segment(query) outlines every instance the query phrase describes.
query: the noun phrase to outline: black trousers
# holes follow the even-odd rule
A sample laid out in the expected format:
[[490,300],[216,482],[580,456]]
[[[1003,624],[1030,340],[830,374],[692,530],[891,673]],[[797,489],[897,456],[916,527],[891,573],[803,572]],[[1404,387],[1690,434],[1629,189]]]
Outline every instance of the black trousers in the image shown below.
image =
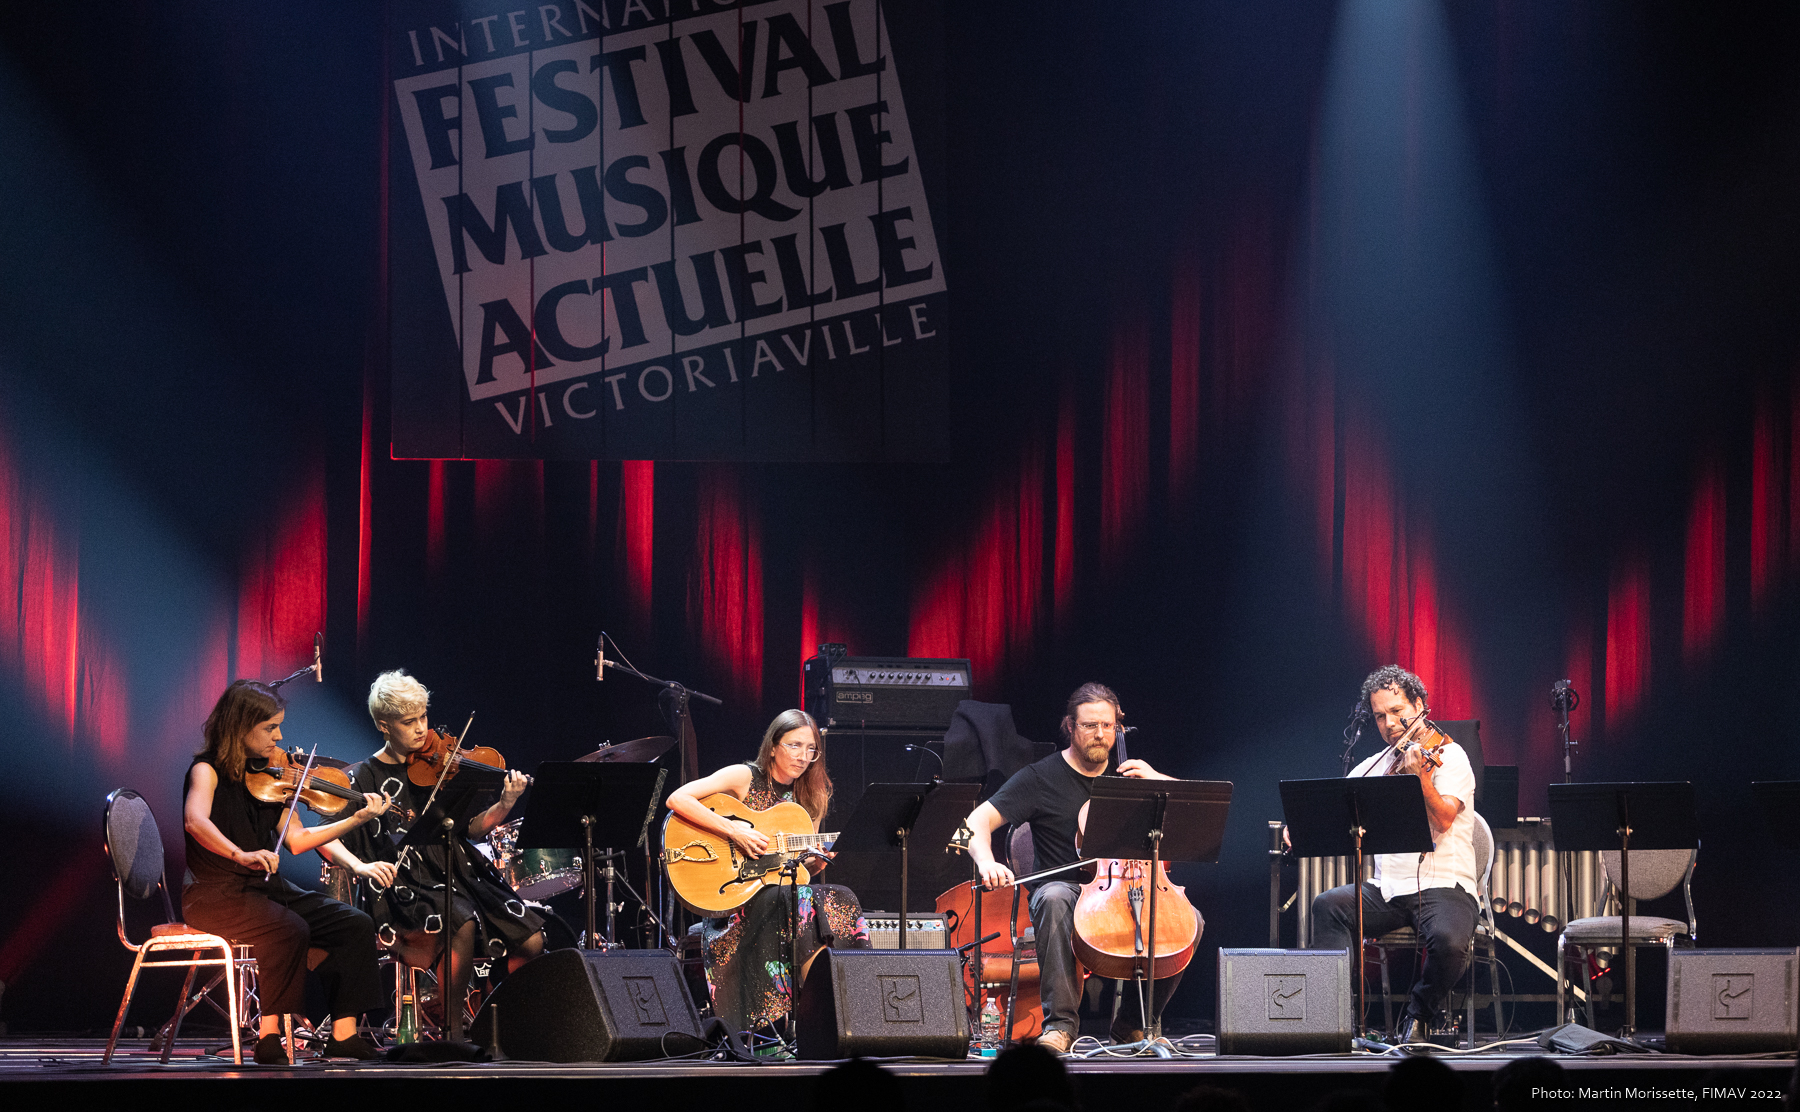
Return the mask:
[[1355,931],[1357,896],[1363,900],[1364,936],[1372,938],[1403,926],[1412,925],[1425,942],[1426,957],[1423,975],[1411,990],[1407,1014],[1430,1024],[1441,1020],[1444,1000],[1468,967],[1468,948],[1478,914],[1476,899],[1459,887],[1426,889],[1415,894],[1397,895],[1391,902],[1383,899],[1377,886],[1366,882],[1359,886],[1344,885],[1319,894],[1312,903],[1315,920],[1313,944],[1316,949],[1350,949]]
[[[1029,909],[1035,934],[1045,1031],[1060,1030],[1074,1035],[1079,1033],[1078,1012],[1082,987],[1073,946],[1075,907],[1080,895],[1080,887],[1067,881],[1049,880],[1042,883],[1031,893]],[[1120,1034],[1131,1028],[1148,1028],[1135,987],[1127,985],[1116,1027]],[[1152,1017],[1159,1015],[1181,980],[1181,973],[1155,981],[1149,992]]]
[[188,885],[183,892],[183,920],[192,926],[250,946],[258,963],[259,993],[263,1014],[303,1013],[308,950],[316,946],[328,954],[317,970],[324,983],[333,1018],[351,1017],[383,1007],[388,1001],[378,971],[374,922],[367,914],[322,894],[304,890],[277,878],[267,883],[253,881],[243,885]]

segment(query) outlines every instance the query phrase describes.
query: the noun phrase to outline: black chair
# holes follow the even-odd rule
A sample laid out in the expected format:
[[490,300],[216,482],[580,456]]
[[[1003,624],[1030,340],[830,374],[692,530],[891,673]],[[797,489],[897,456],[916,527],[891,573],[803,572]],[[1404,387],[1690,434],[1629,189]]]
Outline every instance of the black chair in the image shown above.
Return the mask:
[[[156,822],[148,803],[130,789],[119,789],[107,796],[104,820],[104,841],[118,887],[118,932],[121,943],[137,955],[103,1057],[103,1064],[110,1062],[141,971],[146,968],[186,967],[187,971],[175,1014],[161,1034],[161,1062],[168,1062],[184,1016],[203,1000],[218,1009],[209,992],[223,981],[227,1006],[220,1010],[230,1027],[234,1063],[242,1065],[241,1029],[246,1021],[239,985],[254,982],[255,960],[247,954],[248,947],[235,947],[229,939],[190,927],[179,920],[167,886],[163,847]],[[146,901],[161,892],[164,921],[151,929],[150,937],[142,943],[131,942],[125,920],[125,896]],[[199,992],[192,992],[197,968],[210,967],[217,971]],[[190,956],[171,958],[154,957],[172,952]]]

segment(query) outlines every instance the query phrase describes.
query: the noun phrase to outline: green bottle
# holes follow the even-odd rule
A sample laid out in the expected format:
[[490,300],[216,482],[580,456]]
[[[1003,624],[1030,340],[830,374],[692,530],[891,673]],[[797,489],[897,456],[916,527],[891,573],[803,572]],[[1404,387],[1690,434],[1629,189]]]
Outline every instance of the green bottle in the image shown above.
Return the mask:
[[410,1044],[418,1042],[419,1036],[416,1009],[414,998],[411,994],[402,994],[395,1039],[397,1044]]

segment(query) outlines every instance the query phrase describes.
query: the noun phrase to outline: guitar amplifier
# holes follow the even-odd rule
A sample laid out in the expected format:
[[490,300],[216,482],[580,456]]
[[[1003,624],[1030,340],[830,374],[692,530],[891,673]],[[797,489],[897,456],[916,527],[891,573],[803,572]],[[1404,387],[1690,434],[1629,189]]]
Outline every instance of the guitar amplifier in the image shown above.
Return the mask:
[[946,730],[958,703],[972,697],[972,674],[969,659],[842,657],[831,660],[817,655],[802,664],[805,707],[824,729],[868,728]]
[[[939,950],[949,948],[945,915],[915,912],[907,917],[907,950]],[[864,915],[869,935],[870,949],[893,950],[899,948],[899,916],[893,912],[865,910]]]

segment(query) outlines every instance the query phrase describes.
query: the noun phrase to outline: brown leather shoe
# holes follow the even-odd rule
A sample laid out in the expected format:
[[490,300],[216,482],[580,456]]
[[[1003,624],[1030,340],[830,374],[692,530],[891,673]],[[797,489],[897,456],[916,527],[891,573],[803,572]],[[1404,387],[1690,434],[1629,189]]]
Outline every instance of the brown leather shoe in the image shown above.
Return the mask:
[[1044,1032],[1037,1040],[1037,1045],[1057,1055],[1062,1055],[1067,1053],[1074,1040],[1073,1033],[1058,1029],[1052,1029]]

